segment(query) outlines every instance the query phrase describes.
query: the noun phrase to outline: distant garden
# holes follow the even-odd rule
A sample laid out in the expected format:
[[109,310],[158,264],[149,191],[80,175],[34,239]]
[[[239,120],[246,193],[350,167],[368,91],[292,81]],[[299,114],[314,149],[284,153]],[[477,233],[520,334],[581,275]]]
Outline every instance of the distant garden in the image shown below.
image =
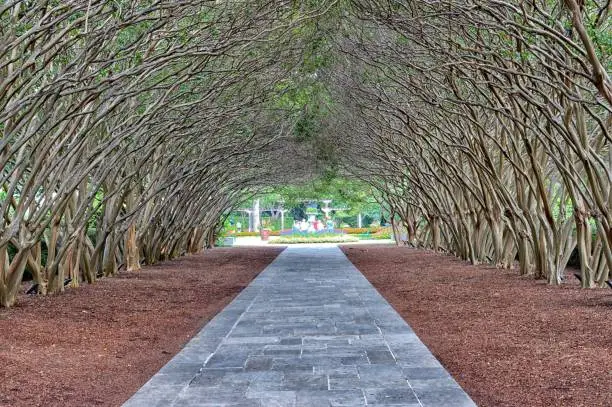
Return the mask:
[[266,240],[269,236],[274,243],[351,242],[361,240],[377,240],[394,238],[389,220],[389,213],[381,203],[367,184],[353,180],[334,178],[332,179],[319,179],[313,182],[300,185],[278,187],[272,191],[243,202],[244,209],[233,211],[226,218],[218,243],[222,245],[227,244],[226,238],[247,237],[261,237]]

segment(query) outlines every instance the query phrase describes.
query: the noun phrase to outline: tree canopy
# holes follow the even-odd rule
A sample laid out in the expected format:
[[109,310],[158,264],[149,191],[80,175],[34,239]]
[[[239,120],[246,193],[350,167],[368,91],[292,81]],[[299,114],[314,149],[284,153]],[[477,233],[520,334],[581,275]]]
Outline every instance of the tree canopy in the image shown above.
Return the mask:
[[222,217],[254,193],[279,185],[298,184],[336,175],[368,184],[376,197],[391,212],[395,230],[405,229],[408,243],[449,252],[466,259],[509,267],[518,259],[520,272],[560,284],[570,253],[578,248],[584,287],[604,285],[612,267],[611,114],[612,110],[610,1],[441,0],[179,1],[92,0],[88,1],[9,0],[0,5],[0,294],[0,306],[13,306],[25,272],[31,275],[41,294],[63,291],[68,281],[73,286],[115,274],[122,265],[128,269],[196,251],[213,243]]

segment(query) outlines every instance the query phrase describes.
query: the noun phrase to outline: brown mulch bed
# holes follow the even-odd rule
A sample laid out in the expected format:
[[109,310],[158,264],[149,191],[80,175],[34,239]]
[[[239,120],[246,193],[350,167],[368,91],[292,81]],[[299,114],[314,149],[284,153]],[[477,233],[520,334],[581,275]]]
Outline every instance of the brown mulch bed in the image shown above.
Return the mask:
[[589,406],[612,406],[612,289],[581,290],[574,280],[561,287],[551,287],[540,281],[518,276],[517,271],[496,269],[489,266],[473,266],[454,257],[403,247],[375,246],[347,246],[342,248],[349,258],[413,328],[423,341],[470,395],[479,406]]
[[209,320],[224,307],[279,254],[282,248],[253,248],[220,248],[143,268],[140,272],[121,273],[118,277],[103,279],[93,285],[86,285],[52,297],[21,297],[16,308],[0,310],[0,406],[120,406],[158,370]]

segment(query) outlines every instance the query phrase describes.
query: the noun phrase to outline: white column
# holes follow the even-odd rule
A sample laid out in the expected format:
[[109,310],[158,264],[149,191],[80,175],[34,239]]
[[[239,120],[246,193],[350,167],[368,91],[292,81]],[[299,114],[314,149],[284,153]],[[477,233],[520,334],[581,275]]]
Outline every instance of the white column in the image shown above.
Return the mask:
[[253,231],[258,232],[260,228],[260,203],[259,199],[255,199],[253,205],[253,215],[252,213],[253,219]]

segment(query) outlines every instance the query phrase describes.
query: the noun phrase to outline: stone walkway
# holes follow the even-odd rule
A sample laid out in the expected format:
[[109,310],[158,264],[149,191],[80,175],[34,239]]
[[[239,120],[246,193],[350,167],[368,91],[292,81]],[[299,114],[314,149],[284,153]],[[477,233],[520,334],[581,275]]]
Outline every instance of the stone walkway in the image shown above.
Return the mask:
[[466,407],[475,405],[397,313],[350,262],[337,247],[301,247],[289,247],[271,264],[229,305],[203,328],[185,347],[126,403],[124,407],[181,406],[306,406],[311,407],[334,406],[379,406]]

